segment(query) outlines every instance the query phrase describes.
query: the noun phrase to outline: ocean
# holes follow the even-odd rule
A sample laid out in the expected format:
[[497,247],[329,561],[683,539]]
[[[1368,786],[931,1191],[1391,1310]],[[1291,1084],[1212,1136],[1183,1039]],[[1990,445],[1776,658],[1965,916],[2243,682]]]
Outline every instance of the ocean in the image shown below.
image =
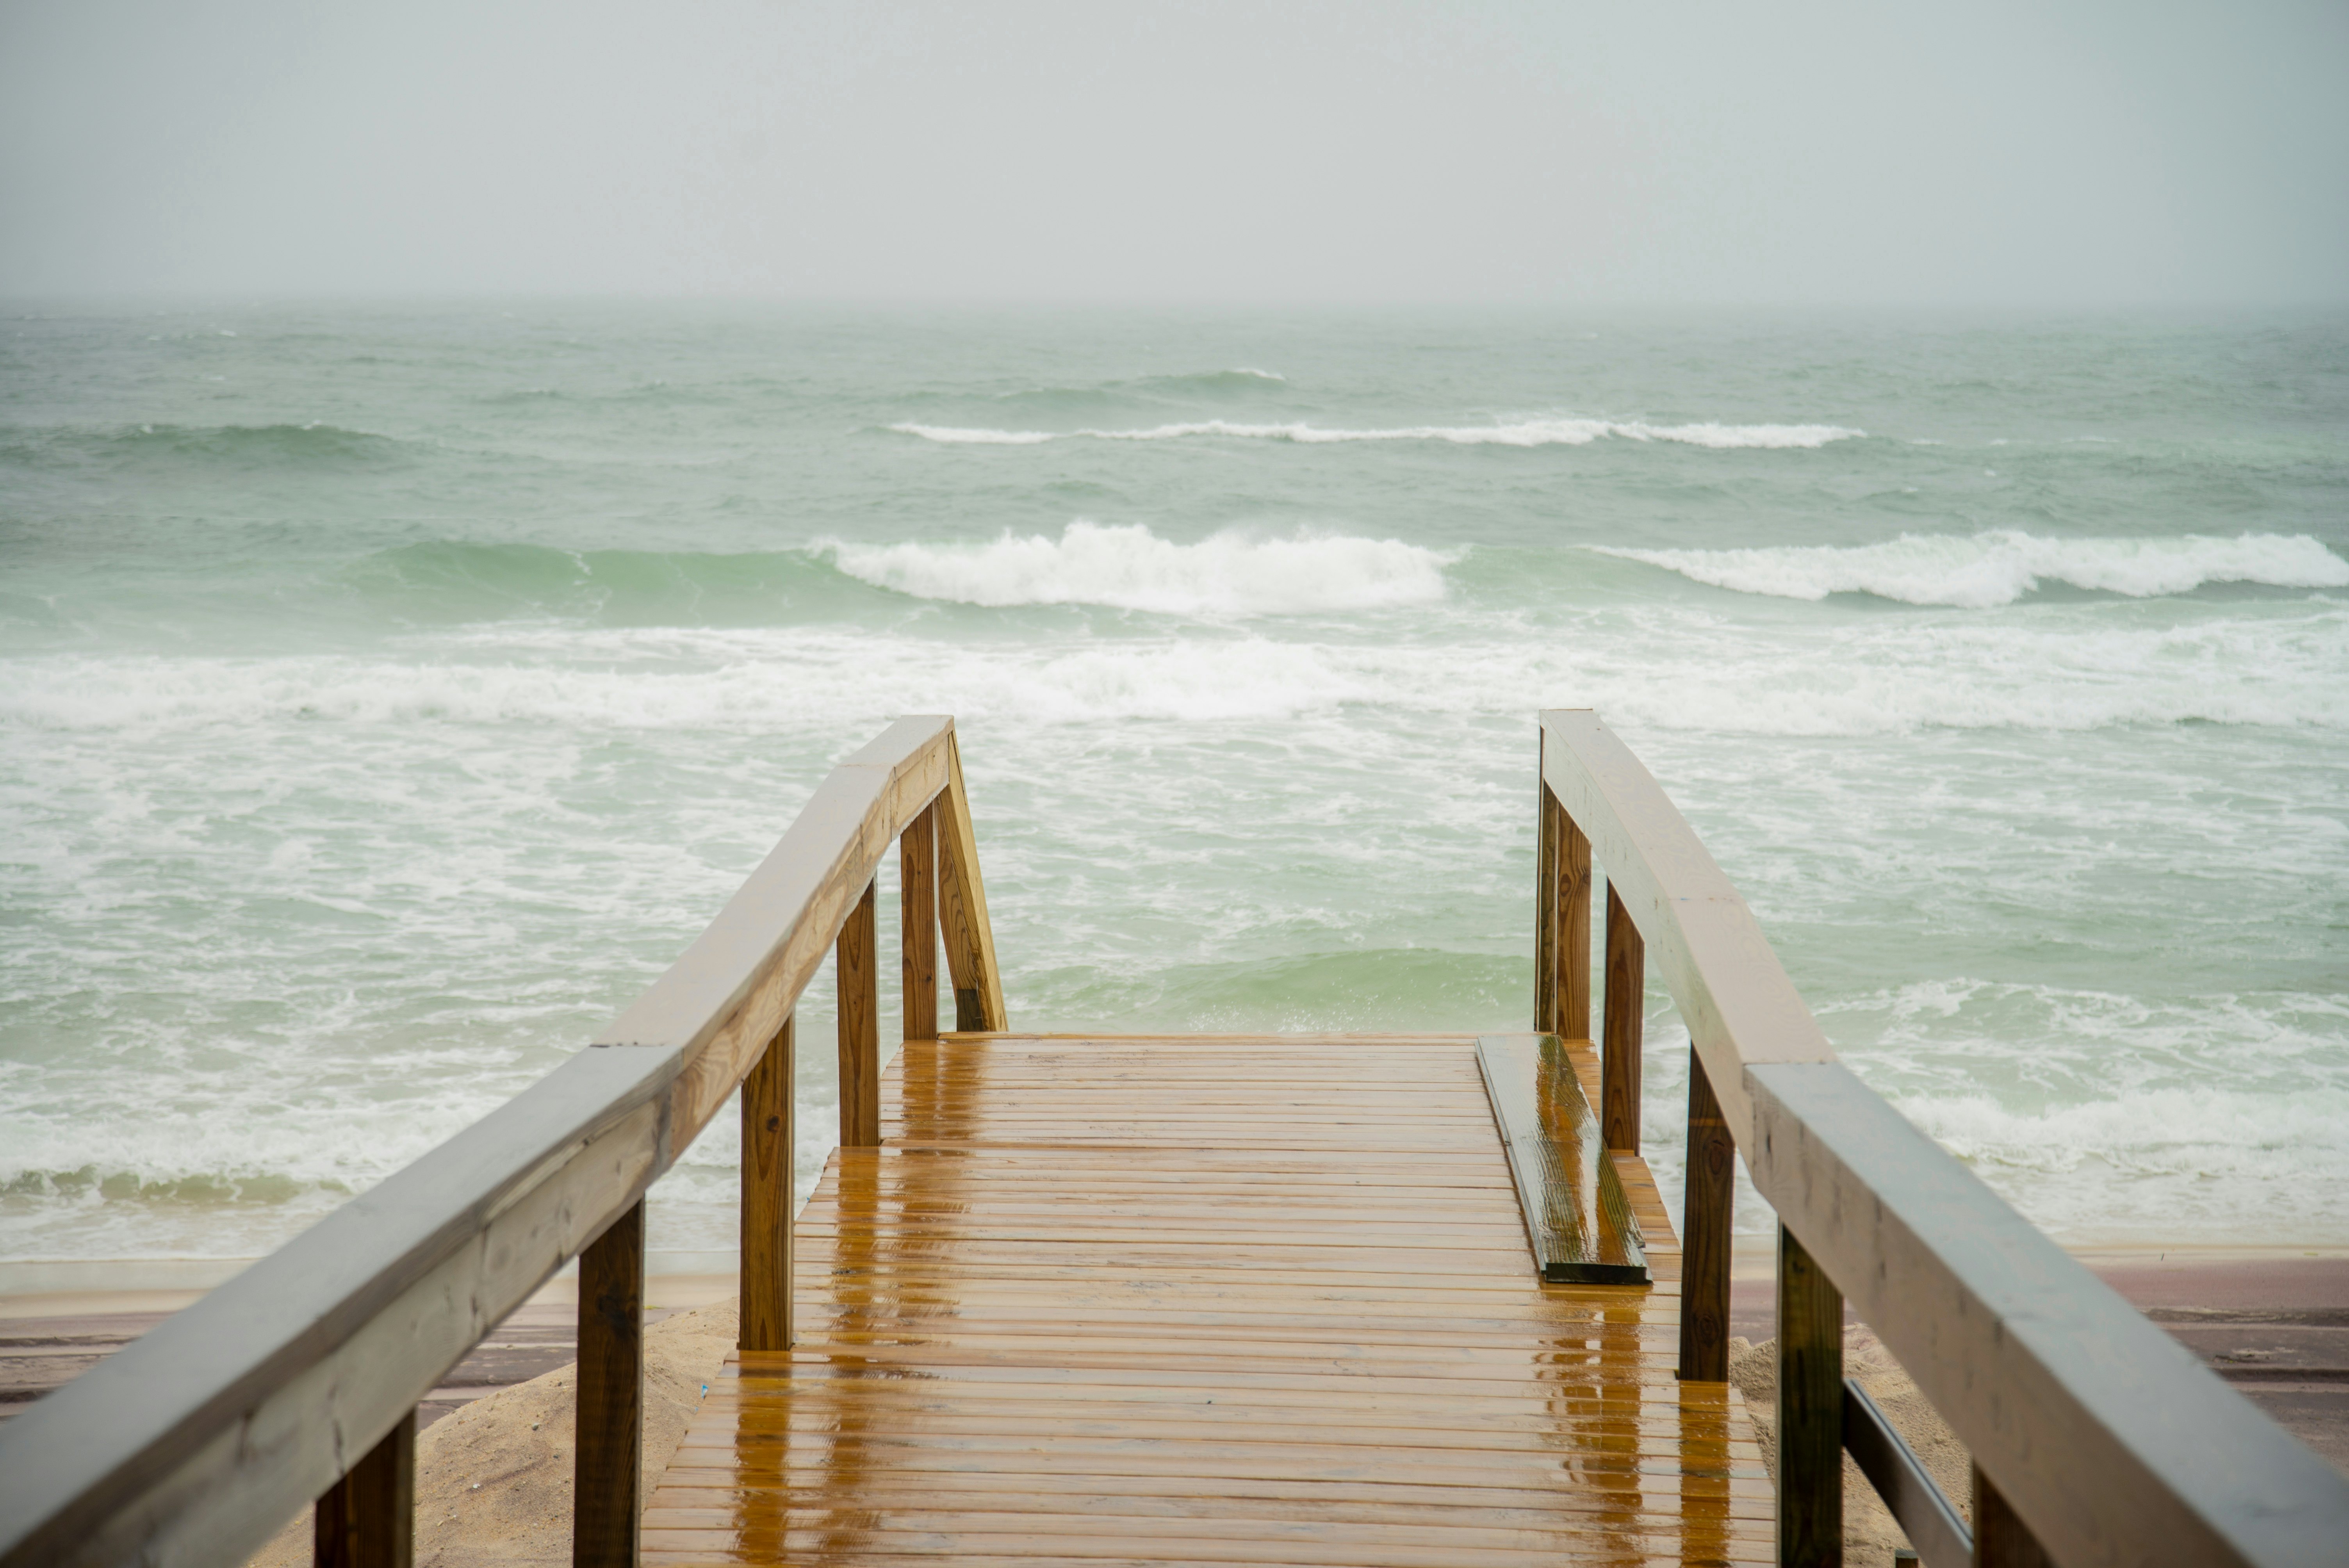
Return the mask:
[[[766,851],[831,765],[905,712],[956,715],[1015,1027],[1520,1029],[1530,1023],[1537,709],[1591,706],[1628,739],[1706,840],[1854,1070],[2063,1241],[2341,1244],[2349,1233],[2349,322],[2337,317],[2158,319],[1154,311],[1031,312],[521,304],[16,310],[0,339],[0,1289],[209,1278],[271,1248],[551,1069],[665,967]],[[653,1192],[658,1266],[730,1267],[736,1137],[725,1116]],[[1651,987],[1646,1149],[1677,1188],[1687,1037]],[[832,980],[802,1005],[802,1191],[833,1139]]]

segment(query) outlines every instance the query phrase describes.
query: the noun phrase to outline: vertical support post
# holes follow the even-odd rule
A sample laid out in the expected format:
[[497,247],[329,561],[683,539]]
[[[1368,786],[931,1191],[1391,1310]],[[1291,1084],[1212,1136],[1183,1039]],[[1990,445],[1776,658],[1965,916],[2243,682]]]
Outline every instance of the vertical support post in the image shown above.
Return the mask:
[[902,1012],[904,1039],[935,1039],[937,1035],[937,891],[935,840],[936,802],[909,823],[900,837]]
[[[1557,908],[1556,889],[1560,812],[1555,803],[1546,779],[1540,774],[1537,751],[1537,861],[1534,907],[1535,951],[1535,994],[1533,1028],[1536,1033],[1558,1033],[1557,986]],[[1539,746],[1546,748],[1547,738],[1542,736]]]
[[578,1358],[574,1477],[574,1568],[638,1568],[640,1542],[640,1480],[643,1416],[643,1286],[645,1264],[645,1204],[641,1197],[581,1254],[578,1287]]
[[1692,1045],[1678,1377],[1682,1380],[1716,1382],[1727,1380],[1730,1258],[1735,1145],[1702,1061]]
[[744,1080],[740,1099],[742,1124],[739,1348],[747,1351],[785,1351],[793,1341],[792,1296],[795,1018],[790,1015]]
[[1587,1039],[1590,1038],[1591,951],[1591,921],[1594,887],[1590,841],[1559,806],[1561,828],[1557,891],[1558,909],[1558,1032],[1564,1038]]
[[1590,844],[1543,781],[1541,788],[1541,902],[1537,911],[1537,961],[1543,970],[1537,982],[1537,1030],[1569,1039],[1590,1038],[1590,923],[1593,889]]
[[1605,1148],[1637,1153],[1640,1143],[1644,984],[1644,944],[1610,878],[1608,890],[1606,939],[1607,964],[1604,996],[1601,1128]]
[[875,886],[870,883],[843,928],[836,944],[836,975],[838,996],[838,1068],[840,1141],[843,1148],[876,1147],[879,1143],[879,1011]]
[[2054,1568],[2052,1559],[1978,1465],[1972,1467],[1974,1562],[1978,1568]]
[[1784,1223],[1779,1226],[1777,1284],[1777,1544],[1780,1568],[1839,1568],[1842,1562],[1843,1401],[1842,1328],[1843,1299],[1837,1288]]
[[417,1420],[412,1408],[388,1435],[316,1501],[314,1516],[314,1563],[316,1568],[412,1568],[414,1532],[414,1462]]
[[1008,1021],[957,747],[948,740],[948,785],[933,807],[938,829],[938,861],[941,923],[945,931],[947,961],[955,995],[957,1031],[991,1031],[1008,1028]]

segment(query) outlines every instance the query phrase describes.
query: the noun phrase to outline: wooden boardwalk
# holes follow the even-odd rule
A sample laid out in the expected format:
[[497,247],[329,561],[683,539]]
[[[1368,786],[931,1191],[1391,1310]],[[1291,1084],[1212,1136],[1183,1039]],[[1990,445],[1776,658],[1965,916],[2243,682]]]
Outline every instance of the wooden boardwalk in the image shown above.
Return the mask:
[[[2349,1532],[2349,1483],[2134,1312],[1840,1063],[1744,902],[1652,777],[1592,711],[1541,714],[1530,1035],[1045,1037],[1009,1030],[953,718],[908,715],[840,762],[705,932],[592,1042],[499,1109],[0,1427],[0,1568],[106,1562],[238,1563],[313,1503],[318,1562],[404,1566],[413,1555],[418,1411],[565,1259],[579,1261],[571,1561],[580,1568],[794,1561],[1325,1564],[1810,1562],[1833,1555],[1853,1460],[1929,1562],[2205,1562],[2273,1568],[2333,1562]],[[740,1354],[647,1501],[642,1465],[646,1191],[730,1103],[742,1124]],[[1778,1215],[1775,1492],[1727,1377],[1735,1156]],[[1651,959],[1691,1028],[1686,1235],[1671,1229],[1638,1149],[1644,977]],[[829,955],[837,983],[843,1150],[790,1242],[798,1005]],[[1888,1421],[1842,1375],[1846,1316],[1869,1323],[1970,1453],[1977,1538]],[[905,1052],[880,1069],[879,876],[895,849]],[[958,1033],[933,1039],[948,991]]]
[[[797,1346],[730,1362],[648,1503],[643,1542],[647,1564],[1058,1561],[1369,1565],[1773,1562],[1773,1495],[1744,1411],[1726,1385],[1677,1383],[1678,1243],[1642,1160],[1613,1155],[1648,1243],[1653,1286],[1540,1285],[1469,1036],[1040,1037],[1005,1034],[910,1042],[885,1075],[881,1147],[838,1151],[798,1226]],[[1597,1056],[1578,1045],[1575,1067],[1596,1102]]]

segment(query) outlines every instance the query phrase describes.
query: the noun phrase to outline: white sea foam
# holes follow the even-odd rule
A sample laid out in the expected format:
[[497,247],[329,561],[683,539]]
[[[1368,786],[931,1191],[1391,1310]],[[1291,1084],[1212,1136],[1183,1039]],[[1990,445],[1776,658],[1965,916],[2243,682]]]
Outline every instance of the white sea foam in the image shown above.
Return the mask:
[[[2288,1095],[2210,1084],[2116,1094],[2079,1104],[2023,1109],[1984,1094],[1896,1096],[1893,1101],[1922,1130],[1970,1164],[2040,1224],[2083,1241],[2175,1240],[2242,1233],[2241,1203],[2248,1193],[2268,1193],[2275,1205],[2261,1215],[2262,1238],[2284,1242],[2332,1240],[2349,1221],[2349,1093],[2337,1087],[2303,1088]],[[2115,1203],[2116,1176],[2126,1181],[2124,1203]]]
[[2208,583],[2236,582],[2299,588],[2349,586],[2349,563],[2308,535],[2246,534],[2233,538],[2208,536],[2058,539],[2004,530],[1967,536],[1906,534],[1888,542],[1853,547],[1796,546],[1703,551],[1592,547],[1601,552],[1663,567],[1702,583],[1744,593],[1814,601],[1836,593],[1862,593],[1913,603],[1987,609],[2013,602],[2049,581],[2138,598],[2184,593]]
[[[1598,706],[1674,786],[1766,915],[1772,863],[1841,895],[1883,873],[1853,842],[1945,859],[1952,875],[1986,880],[1978,841],[2017,845],[2072,886],[2108,859],[2128,776],[2075,777],[2052,796],[2084,817],[2056,831],[2039,780],[1982,789],[1954,848],[1704,772],[1692,758],[1847,782],[1853,799],[1921,793],[1890,766],[1934,739],[1816,752],[1725,736],[1861,737],[1939,727],[2082,727],[2208,717],[2275,727],[2349,722],[2349,605],[2271,601],[2181,629],[2137,603],[2064,607],[2055,630],[1986,617],[1871,616],[1847,632],[1736,627],[1680,606],[1605,610],[1549,636],[1450,601],[1389,635],[1341,634],[1323,624],[1143,624],[1122,634],[939,637],[908,626],[603,627],[541,621],[437,630],[369,655],[234,658],[66,655],[18,659],[0,698],[0,828],[65,920],[14,937],[14,969],[44,1014],[19,1027],[95,1040],[85,1067],[0,1064],[0,1181],[16,1169],[301,1191],[221,1205],[19,1193],[26,1218],[0,1212],[0,1255],[105,1255],[264,1246],[466,1119],[588,1031],[671,957],[762,852],[830,758],[898,711],[956,712],[989,826],[988,872],[1022,1016],[1079,1020],[1138,1005],[1198,965],[1419,934],[1423,884],[1501,899],[1514,884],[1524,713],[1546,702]],[[2065,1008],[1975,1019],[1971,995],[1902,997],[1916,1025],[1827,1017],[1839,1044],[1863,1032],[1957,1080],[1900,1102],[2046,1223],[2113,1229],[2141,1192],[2178,1233],[2259,1219],[2268,1234],[2340,1223],[2337,1197],[2279,1212],[2265,1186],[2295,1161],[2343,1190],[2342,1093],[2300,1093],[2263,1133],[2249,1064],[2336,1051],[2338,1027],[2266,1016],[2240,1027],[2203,997],[2155,1020]],[[2340,839],[2321,811],[2228,810],[2158,791],[2148,799],[2189,866],[2337,868]],[[2178,1137],[2193,1109],[2161,1078],[2116,1081],[2116,1042],[2159,1057],[2215,1037],[2243,1100],[2219,1105],[2206,1140]],[[724,1130],[665,1191],[657,1235],[724,1245]],[[2056,1108],[2010,1086],[1983,1041],[2010,1043],[2033,1087],[2060,1072],[2107,1086],[2119,1101]],[[1104,959],[1143,920],[1169,920],[1193,936],[1153,969]],[[93,954],[160,999],[87,1007]],[[141,1097],[182,1108],[176,1132],[118,1137]],[[1411,994],[1430,1017],[1486,1016],[1483,991]],[[1999,741],[1935,755],[2096,756]],[[242,1039],[254,1058],[205,1070],[204,1056]],[[2168,744],[2120,737],[2120,758],[2158,758]],[[1926,968],[1939,950],[1930,933],[1901,958]],[[1280,1016],[1327,1022],[1306,994]],[[1906,861],[1895,886],[1930,888]],[[1333,903],[1351,926],[1306,917]]]
[[1558,417],[1475,426],[1423,426],[1355,429],[1318,427],[1300,422],[1249,423],[1217,419],[1167,424],[1137,429],[1089,428],[1065,432],[945,427],[908,422],[891,425],[890,429],[938,442],[955,444],[1033,445],[1058,440],[1158,441],[1208,437],[1282,441],[1302,444],[1422,441],[1469,446],[1582,446],[1609,437],[1642,441],[1664,441],[1715,449],[1816,449],[1835,441],[1865,436],[1863,430],[1829,425],[1806,424],[1733,425],[1711,422],[1668,425]]
[[[1532,635],[1509,619],[1452,603],[1429,611],[1440,623],[1378,636],[1305,634],[1214,631],[1262,589],[1231,589],[1206,626],[1128,636],[944,642],[869,627],[625,628],[503,624],[434,635],[443,657],[204,657],[60,655],[20,661],[0,696],[0,748],[54,749],[58,734],[149,739],[214,727],[285,727],[289,744],[318,720],[376,727],[388,738],[417,727],[550,725],[564,732],[828,733],[882,714],[947,706],[972,719],[1043,725],[1147,717],[1238,719],[1338,713],[1362,703],[1400,714],[1516,716],[1531,701],[1588,702],[1643,730],[1785,736],[1873,736],[1925,728],[2070,730],[2180,722],[2349,728],[2349,605],[2287,603],[2219,620],[2140,624],[2132,606],[2085,606],[2046,624],[1878,617],[1833,629],[1795,626],[1780,634],[1695,614],[1621,611],[1587,618],[1571,634]],[[1019,539],[999,556],[969,547],[992,574],[958,590],[952,554],[912,556],[936,593],[982,591],[1034,603],[1063,590],[1051,539],[1031,568]],[[1215,580],[1203,581],[1133,579],[1123,590],[1133,603],[1200,603]],[[1082,585],[1089,594],[1122,591],[1113,581]],[[1295,611],[1314,587],[1277,602]]]
[[1429,603],[1444,598],[1446,552],[1391,540],[1310,533],[1274,539],[1226,531],[1190,544],[1165,540],[1143,525],[1104,525],[1080,519],[1067,525],[1059,538],[1006,533],[988,542],[864,544],[829,541],[822,547],[842,571],[866,583],[921,597],[998,607],[1030,604],[1087,603],[1165,614],[1221,617],[1336,613]]

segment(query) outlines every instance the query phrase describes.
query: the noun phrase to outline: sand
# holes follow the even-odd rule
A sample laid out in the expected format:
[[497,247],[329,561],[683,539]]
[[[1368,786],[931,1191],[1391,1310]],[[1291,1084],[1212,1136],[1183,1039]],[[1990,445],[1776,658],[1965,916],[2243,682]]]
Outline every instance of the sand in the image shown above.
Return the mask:
[[[1860,1384],[1926,1467],[1943,1493],[1971,1522],[1971,1460],[1967,1450],[1870,1330],[1857,1325],[1845,1332],[1844,1375]],[[1845,1563],[1851,1568],[1889,1568],[1895,1550],[1910,1544],[1848,1454],[1844,1457]],[[1755,1344],[1738,1336],[1731,1340],[1731,1380],[1744,1397],[1774,1483],[1777,1476],[1775,1439],[1775,1341]]]
[[[482,1398],[433,1424],[418,1438],[416,1551],[417,1568],[451,1568],[471,1563],[570,1564],[575,1363]],[[737,1342],[737,1312],[731,1298],[659,1321],[647,1330],[642,1495],[648,1496],[670,1461],[711,1379]],[[311,1514],[306,1509],[254,1560],[254,1568],[299,1568],[312,1561]]]

